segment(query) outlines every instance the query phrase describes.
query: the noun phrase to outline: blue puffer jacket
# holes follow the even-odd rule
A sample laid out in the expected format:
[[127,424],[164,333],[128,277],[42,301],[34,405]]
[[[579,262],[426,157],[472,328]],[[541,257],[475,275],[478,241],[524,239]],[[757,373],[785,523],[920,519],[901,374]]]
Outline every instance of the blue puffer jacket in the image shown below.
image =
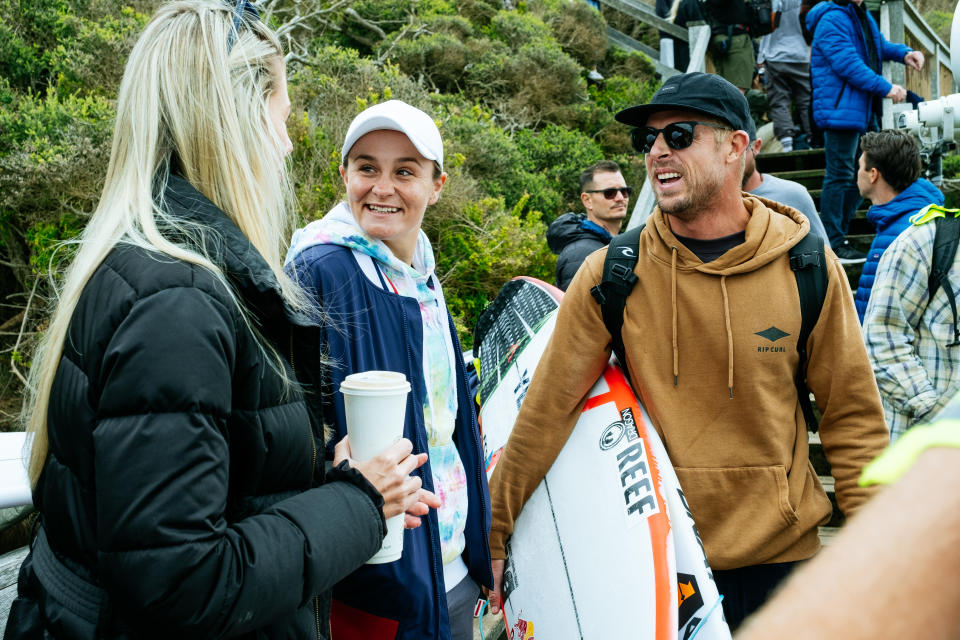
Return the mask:
[[[323,391],[324,423],[337,429],[336,442],[345,434],[345,416],[342,395],[335,392],[346,375],[364,370],[386,370],[404,373],[412,386],[407,405],[404,436],[412,441],[414,452],[429,452],[422,410],[426,388],[423,375],[423,328],[418,300],[388,292],[367,280],[350,248],[319,243],[294,254],[287,268],[321,303],[328,320],[310,334],[298,334],[293,349],[298,376],[304,380],[304,370],[321,371],[325,378],[314,383]],[[399,640],[444,639],[450,637],[437,514],[432,508],[419,528],[404,530],[403,556],[396,562],[364,566],[336,585],[331,616],[334,637],[343,640]],[[471,576],[478,584],[492,586],[491,561],[488,541],[491,513],[480,435],[462,361],[458,357],[455,374],[458,397],[458,413],[453,437],[467,477],[468,506],[463,557]],[[429,461],[416,472],[427,489],[434,490]],[[333,363],[328,367],[320,367],[315,360],[322,351]],[[448,325],[457,354],[460,344],[451,319]]]
[[[832,1],[816,4],[806,17],[806,27],[815,34],[811,51],[811,85],[813,92],[813,114],[817,125],[824,129],[866,131],[871,117],[873,98],[886,96],[892,87],[891,83],[870,67],[864,34],[853,3]],[[867,12],[867,21],[872,33],[879,61],[901,61],[911,49],[905,45],[891,43],[885,40],[872,16]]]
[[884,252],[903,230],[910,226],[909,217],[928,204],[934,203],[940,205],[944,205],[944,197],[940,190],[927,180],[920,178],[913,183],[892,200],[884,204],[872,206],[867,213],[867,218],[876,227],[876,233],[866,259],[855,296],[856,307],[859,318],[862,323],[880,258]]

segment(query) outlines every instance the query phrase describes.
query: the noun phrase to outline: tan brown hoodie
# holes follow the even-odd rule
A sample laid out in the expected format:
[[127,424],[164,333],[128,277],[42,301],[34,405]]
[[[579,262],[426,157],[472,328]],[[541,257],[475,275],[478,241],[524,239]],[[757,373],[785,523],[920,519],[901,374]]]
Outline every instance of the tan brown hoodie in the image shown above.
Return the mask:
[[[711,567],[721,569],[810,558],[819,548],[817,525],[827,520],[832,508],[809,462],[806,428],[793,379],[798,365],[796,341],[801,322],[799,295],[787,252],[808,232],[808,220],[792,208],[744,194],[744,203],[751,215],[744,243],[706,265],[676,239],[658,208],[640,238],[639,279],[625,306],[623,333],[630,374],[667,448],[701,534]],[[490,482],[493,516],[490,541],[493,558],[501,558],[517,515],[558,454],[580,414],[586,396],[610,356],[610,338],[589,288],[600,282],[606,248],[589,256],[565,294],[551,340],[540,362],[506,448]],[[843,269],[831,251],[828,257],[829,285],[820,317],[808,341],[808,384],[822,413],[820,436],[835,479],[839,507],[850,516],[875,490],[856,486],[861,469],[889,443],[881,403],[862,338],[853,300]],[[590,505],[584,504],[583,517],[590,518]]]

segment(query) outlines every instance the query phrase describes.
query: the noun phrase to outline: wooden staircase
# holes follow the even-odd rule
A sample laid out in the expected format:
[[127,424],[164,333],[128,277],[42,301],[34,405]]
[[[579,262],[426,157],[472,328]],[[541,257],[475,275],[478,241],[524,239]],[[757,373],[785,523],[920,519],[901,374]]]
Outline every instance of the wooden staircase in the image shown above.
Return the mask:
[[[762,153],[757,156],[757,167],[761,172],[799,183],[807,189],[819,211],[825,163],[824,149],[811,149],[799,151],[772,153]],[[834,482],[829,465],[823,451],[819,434],[810,432],[808,436],[811,461],[825,490],[833,505],[833,513],[829,522],[820,528],[820,539],[825,544],[829,544],[844,522],[844,515],[838,510],[834,489]],[[848,238],[853,246],[860,251],[866,252],[869,248],[875,233],[873,226],[866,218],[866,212],[869,207],[869,201],[863,201],[850,224]],[[862,264],[844,265],[852,292],[856,289],[862,269]]]
[[[814,201],[818,212],[822,209],[820,202],[825,164],[824,149],[811,149],[799,151],[770,153],[760,153],[757,157],[757,167],[761,172],[799,183],[807,189]],[[875,234],[874,226],[866,219],[866,213],[870,203],[864,199],[851,221],[847,237],[856,250],[867,252]],[[862,268],[861,264],[855,265],[844,265],[852,290],[856,290]]]

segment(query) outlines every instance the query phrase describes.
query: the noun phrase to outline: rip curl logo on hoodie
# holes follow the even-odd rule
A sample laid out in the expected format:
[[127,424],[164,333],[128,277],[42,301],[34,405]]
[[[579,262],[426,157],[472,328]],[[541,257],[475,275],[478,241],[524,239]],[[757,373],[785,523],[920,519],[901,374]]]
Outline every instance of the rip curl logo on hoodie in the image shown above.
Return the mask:
[[[774,326],[773,326],[761,331],[755,332],[755,334],[773,343],[791,335]],[[762,344],[757,347],[758,352],[785,352],[787,347],[781,346],[771,346]]]

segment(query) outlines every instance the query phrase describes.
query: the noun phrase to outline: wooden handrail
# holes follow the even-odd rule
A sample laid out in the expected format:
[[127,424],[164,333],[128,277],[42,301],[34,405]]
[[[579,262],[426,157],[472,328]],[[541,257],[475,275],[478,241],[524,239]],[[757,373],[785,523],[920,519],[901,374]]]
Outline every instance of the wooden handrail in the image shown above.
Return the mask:
[[688,40],[687,30],[672,23],[658,16],[650,6],[638,0],[598,0],[603,4],[647,24],[651,24],[661,31],[684,41]]

